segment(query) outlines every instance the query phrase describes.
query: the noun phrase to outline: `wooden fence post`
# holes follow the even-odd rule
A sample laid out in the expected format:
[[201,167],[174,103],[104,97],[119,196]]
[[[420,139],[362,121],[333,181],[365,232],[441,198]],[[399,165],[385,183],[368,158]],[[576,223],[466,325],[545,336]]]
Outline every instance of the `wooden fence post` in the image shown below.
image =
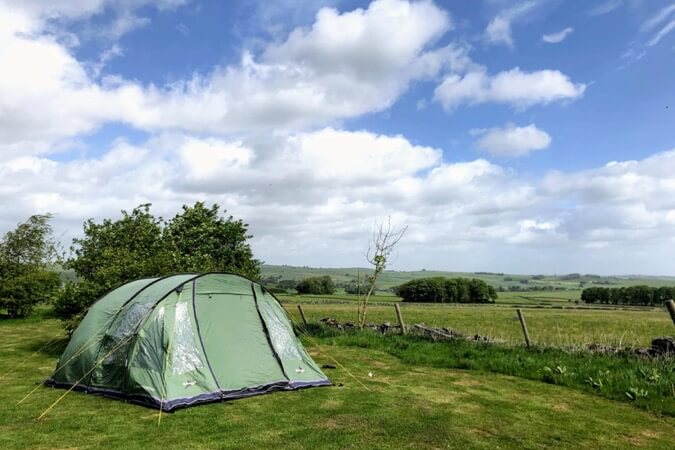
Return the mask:
[[297,307],[300,313],[302,320],[306,329],[307,326],[307,321],[303,310],[300,304],[298,304]]
[[672,300],[668,300],[666,303],[667,308],[670,314],[670,316],[674,324],[675,324],[675,302]]
[[397,318],[401,329],[401,334],[404,335],[406,334],[406,330],[399,304],[395,302],[394,306],[396,311]]
[[524,316],[520,308],[517,311],[518,316],[524,336],[526,345],[529,348],[531,345],[530,339],[525,320]]

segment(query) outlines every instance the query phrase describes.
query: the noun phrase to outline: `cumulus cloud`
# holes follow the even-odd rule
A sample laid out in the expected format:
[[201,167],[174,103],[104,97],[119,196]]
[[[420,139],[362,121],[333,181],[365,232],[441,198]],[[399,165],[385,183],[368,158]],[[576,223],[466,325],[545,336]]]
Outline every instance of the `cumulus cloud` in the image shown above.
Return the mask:
[[270,262],[341,265],[358,262],[374,220],[389,215],[410,226],[411,234],[400,246],[401,259],[407,269],[422,266],[505,269],[516,267],[536,250],[542,269],[559,270],[564,259],[569,270],[582,270],[599,253],[618,262],[614,270],[626,271],[637,261],[635,253],[626,258],[613,257],[632,247],[673,249],[675,242],[662,240],[675,232],[675,184],[671,175],[675,169],[675,149],[640,161],[615,162],[593,170],[548,174],[542,178],[529,178],[509,168],[480,159],[460,162],[443,162],[440,150],[413,144],[404,137],[326,128],[312,132],[241,139],[202,137],[180,134],[162,134],[136,146],[119,140],[100,157],[59,161],[37,156],[6,157],[0,164],[0,201],[13,207],[0,210],[0,226],[4,231],[34,212],[49,211],[56,213],[56,232],[66,241],[78,233],[85,218],[115,217],[119,211],[149,201],[158,215],[171,216],[184,204],[199,200],[218,202],[232,214],[250,223],[256,255]]
[[564,226],[569,234],[580,241],[596,245],[613,245],[623,248],[634,246],[646,248],[655,245],[667,246],[673,242],[664,240],[663,236],[672,236],[675,224],[675,182],[669,172],[675,168],[675,150],[653,155],[643,160],[612,162],[600,168],[573,173],[551,173],[542,180],[541,189],[543,194],[558,199],[562,199],[575,206]]
[[542,35],[542,41],[544,42],[553,44],[562,42],[567,36],[573,32],[573,27],[567,27],[559,32],[548,34]]
[[524,17],[539,4],[535,1],[526,1],[514,5],[500,12],[490,21],[485,30],[484,36],[487,43],[495,45],[504,45],[512,49],[514,45],[512,34],[512,23]]
[[[0,33],[0,66],[7,68],[0,82],[0,106],[5,112],[0,120],[0,142],[5,151],[39,151],[59,140],[91,131],[104,122],[122,122],[148,131],[172,129],[220,134],[264,130],[275,128],[297,129],[387,109],[413,81],[433,77],[446,68],[459,68],[471,64],[463,49],[452,45],[433,49],[426,48],[451,27],[450,16],[429,1],[376,0],[367,8],[341,13],[331,8],[321,8],[312,27],[294,29],[284,41],[267,44],[259,54],[244,53],[239,64],[221,67],[166,86],[144,85],[118,77],[106,77],[99,83],[91,78],[81,63],[51,35],[39,32],[39,26],[28,22],[41,15],[30,16],[20,9],[7,9],[27,21],[23,26],[18,18],[11,32]],[[81,15],[94,13],[104,7],[102,2],[95,2],[78,10]],[[76,14],[69,9],[60,9],[58,14]],[[49,9],[39,13],[46,16],[57,13]],[[61,119],[57,125],[53,118],[57,116]]]
[[582,96],[586,88],[585,84],[572,82],[569,77],[556,70],[542,70],[530,72],[525,72],[518,68],[500,72],[493,76],[488,74],[485,70],[470,71],[464,75],[454,74],[448,75],[435,90],[435,99],[440,102],[446,109],[451,110],[464,103],[472,105],[489,102],[508,104],[518,108],[525,108],[538,104],[546,104],[558,101],[573,100]]
[[523,127],[519,127],[514,124],[507,124],[506,126],[493,128],[485,130],[472,130],[472,134],[481,136],[474,145],[479,149],[487,152],[495,156],[505,156],[516,157],[526,155],[533,151],[541,150],[547,148],[551,142],[551,138],[549,134],[532,124]]
[[[319,251],[322,242],[330,242],[332,247],[359,253],[361,242],[354,237],[367,235],[374,219],[391,213],[406,223],[415,224],[417,240],[422,243],[443,240],[469,242],[474,236],[509,235],[508,227],[484,218],[517,215],[518,210],[534,201],[530,186],[519,181],[510,171],[483,160],[451,164],[441,162],[441,150],[411,144],[405,137],[379,135],[368,132],[349,132],[328,128],[290,136],[271,136],[268,141],[234,141],[172,134],[153,138],[137,147],[120,141],[101,157],[60,163],[45,157],[26,156],[9,159],[0,164],[0,175],[6,181],[0,190],[0,199],[11,200],[18,207],[0,212],[0,221],[5,227],[36,211],[56,212],[59,232],[72,236],[86,217],[109,217],[118,211],[148,201],[154,203],[158,214],[171,215],[183,204],[197,198],[217,202],[251,223],[256,245],[269,245],[268,252],[308,254],[308,249]],[[269,144],[281,151],[268,152]]]
[[[554,173],[536,179],[485,159],[451,162],[453,155],[400,136],[341,129],[340,121],[388,108],[416,82],[441,80],[433,98],[449,110],[465,104],[498,103],[520,108],[579,99],[586,88],[557,70],[524,71],[517,68],[492,74],[471,60],[468,47],[444,41],[453,24],[448,14],[429,1],[379,0],[364,8],[344,12],[323,7],[309,27],[297,28],[242,55],[240,60],[167,85],[144,84],[118,76],[100,75],[110,58],[123,56],[122,49],[112,43],[98,61],[82,62],[47,23],[81,20],[116,6],[104,0],[0,2],[0,153],[0,201],[7,206],[0,211],[0,231],[6,231],[32,213],[48,211],[56,213],[55,226],[64,243],[80,232],[83,219],[115,217],[119,211],[150,201],[157,215],[172,216],[182,204],[202,200],[217,203],[251,224],[255,255],[270,262],[338,265],[359,262],[373,221],[390,214],[396,221],[410,225],[410,233],[399,249],[406,268],[426,266],[518,270],[530,254],[544,271],[541,253],[555,245],[551,266],[568,257],[570,270],[585,270],[573,265],[575,256],[589,262],[587,250],[613,256],[615,249],[654,241],[675,231],[675,190],[669,177],[675,169],[675,150],[642,161],[620,162],[586,172]],[[70,153],[56,160],[49,153],[111,121],[150,131],[148,141],[133,145],[120,139],[94,157]],[[547,134],[533,124],[485,130],[478,138],[487,151],[517,154],[545,147]],[[148,2],[127,0],[131,13]],[[173,8],[182,2],[167,0],[160,7]],[[511,38],[511,16],[505,36]]]

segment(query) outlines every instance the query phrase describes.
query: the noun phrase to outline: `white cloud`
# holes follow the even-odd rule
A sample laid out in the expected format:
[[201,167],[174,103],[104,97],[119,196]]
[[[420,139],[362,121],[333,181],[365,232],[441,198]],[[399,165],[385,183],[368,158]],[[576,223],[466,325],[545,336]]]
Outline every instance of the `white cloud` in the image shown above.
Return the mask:
[[[192,202],[197,198],[217,202],[251,223],[257,248],[263,248],[263,256],[300,255],[323,251],[320,247],[328,243],[332,251],[361,254],[361,237],[368,234],[373,220],[390,213],[415,227],[419,242],[471,242],[476,236],[509,235],[509,225],[499,226],[484,217],[516,217],[519,209],[533,202],[531,188],[517,180],[509,171],[483,160],[452,164],[442,163],[440,150],[414,145],[401,136],[384,136],[366,132],[348,132],[327,128],[316,132],[287,136],[270,136],[268,141],[233,141],[176,135],[153,138],[141,147],[118,142],[100,158],[60,162],[38,157],[13,158],[0,163],[0,174],[5,182],[0,189],[0,198],[5,202],[11,198],[15,208],[5,208],[0,214],[0,223],[7,226],[36,211],[57,212],[57,230],[68,237],[78,232],[84,219],[109,217],[142,202],[153,202],[159,215],[170,216],[184,203]],[[268,145],[280,150],[269,153]]]
[[[79,233],[84,219],[112,217],[143,202],[152,202],[156,215],[173,216],[182,204],[201,200],[220,203],[228,212],[250,223],[256,255],[270,262],[326,265],[359,264],[373,221],[391,213],[398,222],[410,225],[411,235],[400,246],[399,268],[439,267],[445,268],[540,271],[612,271],[617,272],[660,271],[661,252],[674,250],[675,245],[661,238],[675,234],[675,149],[640,161],[615,162],[594,170],[550,174],[540,179],[530,179],[517,171],[481,159],[463,162],[442,162],[440,150],[412,144],[405,137],[327,129],[284,136],[272,135],[236,140],[175,134],[161,135],[136,146],[119,141],[101,156],[62,162],[35,156],[8,157],[0,163],[0,199],[7,207],[0,210],[0,230],[4,231],[31,214],[43,211],[56,212],[56,232],[65,240]],[[655,249],[644,261],[636,249]]]
[[[102,1],[77,4],[63,3],[60,8],[36,9],[31,17],[25,9],[8,8],[14,29],[0,34],[0,65],[6,69],[0,82],[0,150],[8,154],[49,152],[76,136],[92,132],[105,123],[118,122],[153,132],[176,130],[220,135],[265,132],[282,129],[288,132],[337,123],[341,120],[387,109],[417,80],[431,80],[445,71],[450,73],[437,89],[435,97],[449,110],[462,103],[499,102],[520,108],[580,97],[586,86],[574,83],[558,71],[523,72],[517,68],[491,76],[468,57],[468,47],[454,44],[434,48],[438,39],[452,27],[449,15],[429,1],[376,0],[366,8],[341,13],[331,8],[321,8],[312,27],[295,29],[286,38],[266,45],[256,54],[244,52],[240,62],[164,86],[145,85],[116,76],[99,77],[106,62],[123,52],[115,44],[94,63],[81,63],[69,50],[41,28],[44,17],[83,17],[97,13],[107,6]],[[167,1],[159,5],[168,8],[181,3]]]
[[642,23],[641,31],[647,31],[652,30],[656,28],[671,17],[675,12],[675,3],[671,3],[671,4],[664,7],[651,17]]
[[544,131],[539,129],[533,124],[523,127],[519,127],[513,124],[509,124],[500,128],[493,128],[486,130],[482,130],[478,133],[481,137],[475,143],[476,147],[495,156],[505,156],[516,157],[526,155],[533,151],[541,150],[547,148],[551,142],[551,138],[549,134]]
[[[621,56],[629,62],[633,62],[638,61],[646,55],[649,48],[656,45],[675,29],[675,3],[672,3],[664,7],[642,23],[640,29],[641,34],[639,38],[631,42]],[[651,38],[647,39],[647,34],[651,34]]]
[[567,27],[559,32],[543,35],[541,40],[544,42],[553,44],[562,42],[567,36],[573,32],[573,27]]
[[107,37],[113,40],[117,40],[132,31],[149,25],[150,19],[146,17],[142,17],[130,12],[124,12],[116,17],[103,34]]
[[179,23],[175,28],[180,34],[184,36],[188,36],[190,32],[190,31],[189,27],[185,24],[183,23]]
[[609,0],[597,5],[586,11],[586,15],[591,17],[603,15],[609,13],[613,11],[622,5],[623,0]]
[[667,35],[675,29],[675,3],[672,3],[664,7],[642,24],[641,31],[646,32],[651,31],[659,27],[661,28],[658,31],[646,44],[647,47],[651,47],[657,44]]
[[[143,85],[117,77],[107,77],[100,84],[89,77],[83,65],[51,35],[39,32],[38,20],[27,19],[58,14],[93,14],[103,8],[101,1],[78,9],[46,10],[29,17],[24,10],[8,9],[26,19],[24,26],[18,18],[12,32],[0,34],[0,66],[8,68],[0,81],[0,108],[5,112],[0,120],[0,151],[43,151],[62,139],[90,132],[105,122],[121,122],[146,130],[174,129],[221,134],[265,130],[276,128],[294,129],[323,124],[386,109],[405,91],[412,81],[431,78],[444,68],[458,69],[472,64],[464,49],[452,45],[428,50],[429,46],[451,27],[449,16],[429,1],[377,0],[366,8],[342,13],[330,8],[321,8],[312,27],[294,29],[284,41],[266,45],[259,55],[244,53],[240,63],[215,69],[166,86]],[[57,126],[54,116],[60,118]]]
[[560,238],[561,236],[557,235],[556,230],[559,224],[552,222],[539,222],[533,219],[525,219],[518,222],[518,229],[515,235],[507,237],[507,242],[514,244],[528,244],[550,242],[552,238]]
[[[359,263],[373,221],[389,214],[410,226],[410,238],[401,244],[401,266],[523,270],[519,264],[534,264],[542,270],[581,270],[597,253],[621,268],[640,261],[632,248],[653,245],[660,252],[674,249],[658,239],[675,231],[675,151],[639,161],[620,162],[590,171],[550,174],[541,180],[483,159],[449,162],[451,155],[400,136],[341,130],[340,121],[390,107],[414,82],[442,80],[433,97],[451,110],[463,104],[500,103],[518,108],[575,100],[583,95],[585,87],[557,70],[523,71],[517,68],[492,74],[469,58],[468,47],[444,42],[452,24],[449,15],[430,2],[378,1],[363,9],[344,12],[322,8],[310,27],[296,29],[243,54],[240,61],[166,85],[143,84],[117,76],[99,76],[105,63],[123,52],[112,43],[96,62],[77,61],[72,44],[45,23],[83,20],[115,6],[104,0],[0,2],[0,178],[0,231],[5,231],[32,213],[47,211],[55,212],[57,231],[64,241],[80,232],[83,219],[115,217],[120,210],[151,201],[158,215],[169,216],[196,199],[216,202],[250,223],[256,256],[271,262],[335,265]],[[153,132],[146,142],[134,146],[120,139],[98,157],[76,156],[64,145],[111,121]],[[545,147],[547,134],[533,124],[520,127],[512,125],[485,131],[478,139],[487,151],[515,154]],[[119,11],[139,12],[138,6],[148,2],[126,0]],[[65,148],[71,152],[59,161],[47,152]],[[181,2],[165,1],[159,7],[173,8]],[[504,36],[512,42],[510,17]],[[631,254],[628,259],[615,257],[620,250]]]
[[526,1],[514,5],[500,12],[490,21],[485,30],[485,39],[489,44],[500,45],[504,45],[510,48],[514,46],[512,35],[512,23],[522,18],[535,7],[539,4],[535,1]]
[[662,27],[654,37],[647,42],[647,46],[651,47],[657,44],[667,35],[672,31],[675,30],[675,19],[673,19]]
[[504,103],[520,108],[525,108],[538,104],[547,104],[553,102],[577,99],[583,95],[586,85],[572,82],[567,76],[556,70],[543,70],[531,72],[523,72],[518,67],[492,76],[483,70],[470,71],[463,76],[455,74],[448,75],[435,90],[435,99],[441,102],[446,109],[451,110],[462,104],[466,103],[471,105],[489,102]]
[[198,179],[219,176],[233,169],[236,170],[247,166],[250,162],[253,156],[251,149],[243,147],[241,142],[227,143],[214,138],[202,139],[187,138],[180,148],[180,158],[188,170],[185,175],[189,177],[194,177]]

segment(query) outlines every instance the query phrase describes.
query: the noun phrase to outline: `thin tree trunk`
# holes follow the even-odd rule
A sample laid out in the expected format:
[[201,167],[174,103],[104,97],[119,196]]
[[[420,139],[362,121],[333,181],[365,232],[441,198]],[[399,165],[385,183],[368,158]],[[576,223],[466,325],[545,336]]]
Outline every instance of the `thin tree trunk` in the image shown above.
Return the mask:
[[370,297],[371,296],[375,286],[375,279],[373,279],[373,283],[372,283],[368,293],[364,299],[363,306],[362,316],[362,320],[360,324],[360,328],[362,328],[365,326],[367,315],[367,303]]

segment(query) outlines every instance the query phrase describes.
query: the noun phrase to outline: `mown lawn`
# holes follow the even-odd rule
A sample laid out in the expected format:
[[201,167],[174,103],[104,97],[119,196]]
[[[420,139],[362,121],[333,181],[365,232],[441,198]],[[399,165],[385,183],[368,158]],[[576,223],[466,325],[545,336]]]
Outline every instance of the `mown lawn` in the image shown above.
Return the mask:
[[[640,311],[622,310],[527,308],[524,312],[531,338],[535,344],[564,347],[575,347],[593,343],[600,343],[613,346],[648,347],[654,337],[674,334],[675,328],[665,309]],[[424,323],[433,326],[448,327],[471,335],[478,334],[503,340],[512,343],[523,343],[523,337],[514,307],[495,305],[408,304],[402,303],[401,308],[406,324]],[[284,302],[286,308],[296,321],[300,320],[296,304],[301,304],[309,321],[315,322],[324,317],[333,317],[341,321],[356,321],[356,305],[330,302],[312,303],[289,299]],[[368,320],[377,323],[388,321],[395,325],[396,317],[393,305],[378,305],[368,307]]]
[[198,406],[162,416],[160,426],[158,411],[96,396],[72,392],[41,420],[35,419],[66,391],[42,387],[20,406],[15,404],[48,375],[63,344],[44,345],[61,334],[58,321],[2,321],[0,330],[0,448],[272,448],[625,448],[629,446],[670,449],[675,439],[675,422],[625,404],[554,385],[496,374],[433,368],[420,364],[405,364],[399,359],[378,350],[321,344],[309,350],[320,365],[337,359],[350,373],[340,368],[325,370],[336,386],[288,393],[280,393],[229,402]]

